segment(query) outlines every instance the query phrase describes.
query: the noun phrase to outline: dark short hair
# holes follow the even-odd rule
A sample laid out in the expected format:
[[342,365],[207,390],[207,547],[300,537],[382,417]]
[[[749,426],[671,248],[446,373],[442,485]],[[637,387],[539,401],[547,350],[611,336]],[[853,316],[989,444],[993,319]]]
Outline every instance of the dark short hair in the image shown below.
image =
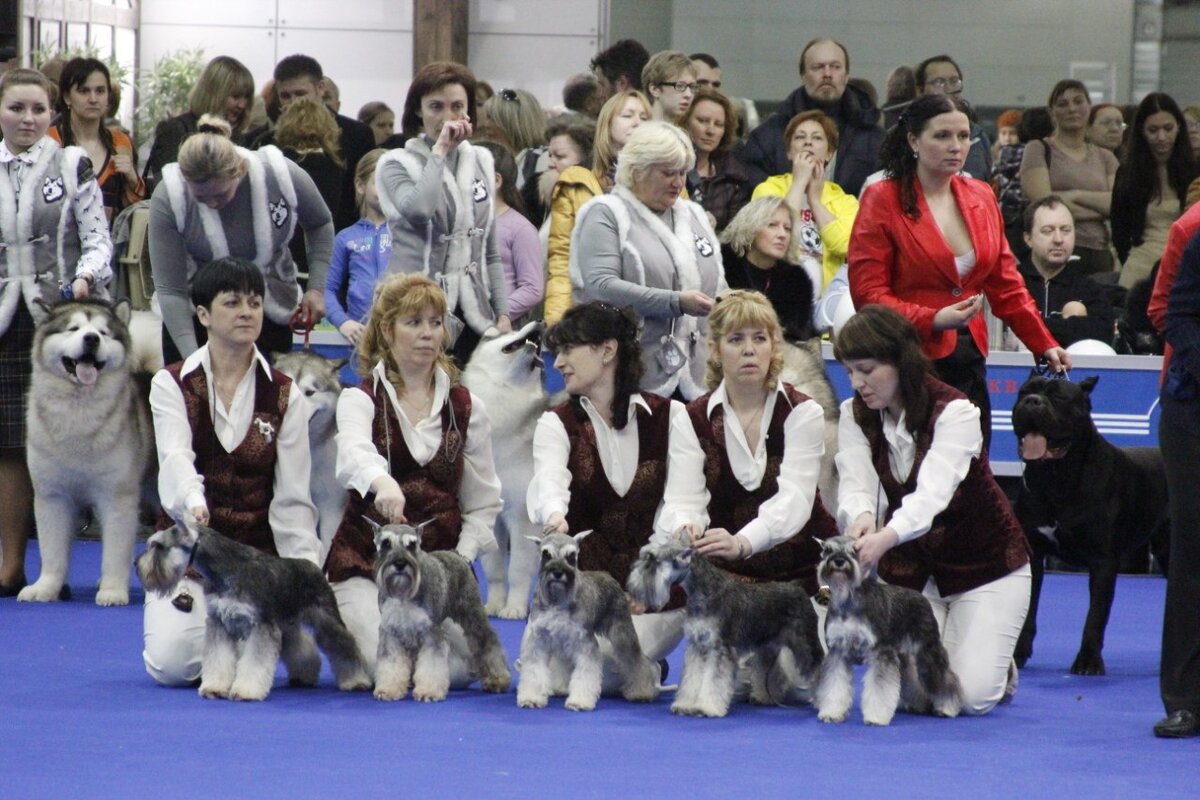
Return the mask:
[[401,131],[407,137],[417,136],[422,130],[422,124],[420,116],[420,105],[423,97],[447,85],[456,84],[462,86],[466,94],[468,115],[473,125],[478,122],[476,110],[476,88],[477,82],[473,72],[463,64],[447,61],[438,61],[425,65],[414,75],[407,94],[401,119]]
[[254,262],[236,257],[224,257],[209,262],[201,266],[192,279],[191,292],[191,300],[195,306],[210,309],[214,299],[223,292],[265,296],[265,284],[261,270]]
[[623,75],[630,83],[630,88],[642,90],[641,74],[651,55],[641,43],[633,39],[622,39],[596,55],[590,62],[590,67],[593,71],[599,70],[614,86]]
[[707,53],[694,53],[688,57],[693,61],[699,61],[705,64],[712,69],[719,69],[720,66],[716,58]]
[[1023,144],[1037,139],[1041,139],[1050,136],[1053,132],[1054,124],[1047,107],[1037,106],[1024,110],[1017,125],[1018,140]]
[[112,83],[109,69],[103,62],[95,58],[80,57],[70,59],[64,66],[60,76],[58,85],[59,93],[58,107],[60,111],[66,112],[66,99],[71,89],[81,89],[92,74],[98,72],[103,75],[108,86],[109,96],[109,106],[105,113],[111,115],[115,110],[113,102],[115,96],[112,90]]
[[1085,85],[1080,80],[1074,79],[1064,79],[1056,83],[1051,92],[1048,99],[1047,107],[1053,107],[1058,99],[1068,91],[1075,90],[1081,92],[1088,100],[1090,105],[1090,93]]
[[960,78],[963,78],[963,73],[957,62],[950,56],[946,54],[942,54],[927,58],[919,63],[914,70],[914,76],[918,89],[923,89],[925,85],[928,67],[933,64],[938,63],[949,63],[955,68]]
[[1055,207],[1060,205],[1066,207],[1066,205],[1060,196],[1052,193],[1036,201],[1031,202],[1026,208],[1023,214],[1023,231],[1027,234],[1032,234],[1034,219],[1037,211],[1043,208]]
[[310,78],[315,82],[321,80],[324,76],[322,68],[318,61],[310,56],[299,54],[295,54],[286,57],[277,63],[272,76],[276,82],[288,81],[303,78]]
[[587,74],[582,74],[571,77],[565,84],[562,93],[563,105],[570,110],[586,114],[586,109],[597,93],[598,89],[594,76]]

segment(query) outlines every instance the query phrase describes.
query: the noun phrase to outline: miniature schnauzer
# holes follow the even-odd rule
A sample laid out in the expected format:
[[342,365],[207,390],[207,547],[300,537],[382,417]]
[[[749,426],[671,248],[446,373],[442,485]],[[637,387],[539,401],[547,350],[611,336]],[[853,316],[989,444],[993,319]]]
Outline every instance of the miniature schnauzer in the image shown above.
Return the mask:
[[825,625],[825,636],[828,652],[822,666],[816,696],[819,719],[825,722],[843,722],[847,718],[854,696],[852,665],[865,662],[868,667],[863,686],[862,709],[865,724],[887,726],[901,704],[907,711],[953,717],[959,713],[962,702],[959,680],[951,669],[933,612],[925,596],[911,589],[886,584],[862,573],[852,539],[841,535],[821,542],[822,554],[817,573],[822,584],[831,590]]
[[356,643],[342,621],[334,594],[319,567],[307,560],[268,555],[188,519],[153,535],[135,565],[144,588],[160,595],[171,594],[190,567],[202,576],[207,609],[206,630],[199,691],[202,697],[261,701],[270,694],[279,658],[286,664],[291,686],[316,686],[322,666],[317,646],[329,657],[339,690],[348,691],[368,690],[372,682]]
[[426,553],[421,550],[421,531],[428,522],[415,527],[398,523],[382,526],[364,517],[374,530],[377,555],[374,567],[381,615],[374,696],[380,700],[403,700],[412,685],[414,699],[425,702],[444,701],[451,684],[451,641],[466,642],[453,650],[465,649],[472,678],[479,677],[485,692],[506,692],[512,682],[505,651],[487,619],[478,585],[470,564],[458,552],[446,551]]
[[517,703],[522,708],[545,708],[549,695],[567,694],[566,709],[581,711],[593,710],[602,692],[604,656],[598,636],[605,638],[613,650],[609,657],[620,680],[620,692],[628,701],[647,702],[655,700],[659,692],[660,667],[642,654],[626,597],[618,582],[604,571],[578,571],[579,542],[592,531],[585,531],[573,536],[553,532],[542,538],[530,537],[541,544],[541,566],[530,617],[522,638]]
[[683,675],[671,712],[695,716],[724,717],[734,697],[741,658],[751,656],[744,664],[749,673],[749,698],[753,703],[774,705],[793,700],[808,701],[823,655],[817,628],[817,616],[808,596],[798,582],[743,583],[697,554],[684,533],[672,540],[644,545],[626,583],[632,597],[654,611],[666,605],[672,586],[679,583],[687,593],[685,633],[687,639]]

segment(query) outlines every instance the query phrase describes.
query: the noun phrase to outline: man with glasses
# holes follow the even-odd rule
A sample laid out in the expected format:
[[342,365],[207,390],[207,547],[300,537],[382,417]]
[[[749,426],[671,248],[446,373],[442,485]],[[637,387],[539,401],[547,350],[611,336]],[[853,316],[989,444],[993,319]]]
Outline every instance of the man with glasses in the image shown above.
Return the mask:
[[865,178],[876,169],[883,132],[879,127],[880,111],[863,90],[849,84],[849,58],[845,47],[833,39],[817,38],[808,42],[802,51],[799,64],[802,85],[792,92],[777,111],[752,133],[735,155],[747,169],[749,186],[753,188],[770,176],[791,173],[791,163],[787,156],[784,134],[790,120],[803,111],[818,109],[834,119],[839,129],[839,143],[837,153],[827,169],[833,180],[849,194],[858,195]]
[[[956,62],[948,55],[943,54],[924,59],[915,70],[918,95],[937,94],[948,94],[957,95],[962,93],[964,84],[961,71]],[[988,181],[992,171],[991,142],[979,124],[972,118],[970,130],[971,144],[963,170],[972,177]]]

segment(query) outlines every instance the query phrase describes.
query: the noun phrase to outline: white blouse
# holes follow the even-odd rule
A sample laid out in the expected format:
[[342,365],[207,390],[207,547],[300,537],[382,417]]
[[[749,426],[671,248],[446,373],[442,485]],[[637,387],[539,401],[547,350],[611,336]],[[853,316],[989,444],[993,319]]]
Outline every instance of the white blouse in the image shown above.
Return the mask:
[[[490,420],[483,400],[471,393],[472,410],[465,438],[463,471],[458,496],[463,526],[456,549],[467,561],[473,561],[479,554],[497,549],[493,528],[502,506],[500,481],[496,473],[492,453]],[[374,402],[367,393],[356,387],[342,390],[337,407],[337,447],[336,474],[340,484],[365,496],[376,479],[389,473],[387,456],[381,454],[373,438]],[[399,421],[399,433],[416,463],[423,466],[431,461],[442,443],[441,412],[449,398],[450,378],[442,369],[435,369],[434,397],[429,416],[413,423],[401,407],[394,388],[386,377],[383,364],[379,362],[371,372],[376,392],[383,386]],[[414,525],[424,520],[409,520]]]
[[[272,497],[268,519],[279,555],[306,559],[320,565],[320,544],[316,531],[317,513],[311,499],[310,484],[311,459],[308,434],[308,424],[311,408],[293,381],[288,396],[288,407],[275,440],[277,453]],[[204,478],[196,470],[193,437],[181,388],[166,370],[159,370],[152,379],[150,398],[159,464],[158,487],[162,506],[176,516],[196,506],[207,508],[204,491]],[[231,404],[227,409],[216,396],[209,351],[206,344],[184,360],[181,372],[181,378],[198,368],[204,370],[209,390],[208,405],[217,438],[228,453],[234,451],[245,438],[253,418],[258,364],[270,375],[270,368],[263,356],[255,349],[255,364],[247,370],[237,387]]]
[[[566,515],[570,504],[570,485],[572,477],[567,468],[570,451],[570,442],[560,418],[554,412],[545,412],[540,418],[536,427],[533,446],[534,474],[526,495],[530,521],[542,525],[555,513]],[[638,407],[649,413],[650,407],[639,393],[629,398],[629,418],[623,430],[617,430],[609,426],[587,397],[581,398],[581,404],[593,426],[601,464],[607,479],[618,496],[624,497],[632,484],[639,460]],[[669,419],[673,428],[677,418],[687,419],[685,406],[677,401],[671,401],[669,409]]]
[[[966,399],[957,399],[948,403],[936,421],[930,448],[921,464],[914,491],[906,496],[887,525],[897,532],[900,543],[914,539],[928,532],[935,517],[946,509],[970,467],[972,459],[981,455],[982,435],[979,409]],[[864,433],[855,421],[852,398],[842,402],[839,426],[839,446],[836,462],[839,473],[839,527],[843,528],[865,511],[882,520],[887,501],[873,463],[870,446]],[[912,469],[916,453],[916,442],[904,423],[904,413],[897,421],[881,410],[884,437],[888,445],[890,466],[893,476],[900,482],[906,481]]]
[[[808,400],[792,408],[784,421],[784,453],[778,477],[776,494],[760,505],[758,515],[740,530],[730,532],[745,536],[753,554],[769,550],[796,535],[810,519],[816,495],[821,459],[824,453],[824,413],[818,402]],[[681,526],[690,522],[706,529],[710,520],[708,509],[711,497],[704,476],[705,456],[689,416],[685,415],[672,425],[668,474],[663,510],[656,530],[657,539],[672,535]],[[723,381],[710,397],[706,411],[710,418],[717,407],[724,406],[726,452],[734,475],[747,492],[759,489],[767,467],[767,435],[777,401],[787,402],[781,382],[768,395],[760,421],[757,448],[751,453],[743,430],[728,400]]]

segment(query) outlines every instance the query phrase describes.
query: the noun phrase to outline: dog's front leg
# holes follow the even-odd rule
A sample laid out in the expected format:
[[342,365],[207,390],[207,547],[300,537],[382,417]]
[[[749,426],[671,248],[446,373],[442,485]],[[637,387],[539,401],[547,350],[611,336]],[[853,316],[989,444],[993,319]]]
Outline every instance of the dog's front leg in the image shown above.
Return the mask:
[[446,698],[450,684],[449,645],[446,639],[440,632],[440,628],[435,626],[424,638],[417,652],[413,677],[414,683],[413,698],[422,702],[439,702]]
[[706,653],[701,650],[699,646],[689,641],[685,648],[683,671],[671,710],[674,714],[691,715],[698,715],[698,708],[699,698],[703,688]]
[[209,615],[206,624],[204,649],[202,654],[200,696],[211,699],[228,697],[236,675],[237,659],[237,642],[219,622]]
[[602,681],[603,663],[599,647],[594,637],[589,635],[581,641],[575,654],[574,662],[569,683],[569,690],[565,705],[567,709],[577,711],[590,711],[594,709],[602,690]]
[[532,623],[527,627],[522,640],[520,651],[520,671],[517,690],[517,705],[521,708],[545,708],[550,694],[550,656],[546,642],[533,630]]
[[236,676],[230,691],[230,699],[258,701],[266,699],[272,687],[281,649],[281,632],[276,626],[264,623],[258,623],[252,627],[241,648],[237,663]]
[[702,674],[703,681],[697,701],[696,710],[699,715],[710,717],[723,717],[727,715],[735,691],[738,661],[737,654],[729,647],[714,647],[705,659]]
[[818,711],[818,718],[823,722],[841,723],[846,720],[853,701],[853,675],[850,662],[844,653],[837,651],[830,651],[822,661],[816,696],[816,703]]
[[[37,492],[35,480],[34,508],[39,540],[40,572],[37,581],[21,590],[17,597],[20,602],[51,602],[59,600],[62,587],[68,575],[70,551],[78,518],[78,514],[73,500],[63,495]],[[124,568],[127,576],[132,557],[132,547],[124,563]]]
[[1114,596],[1119,562],[1118,558],[1112,558],[1092,567],[1089,574],[1089,586],[1090,604],[1083,632],[1081,646],[1070,672],[1077,675],[1105,675],[1105,667],[1102,654],[1105,632]]
[[394,638],[388,630],[381,630],[378,643],[374,695],[377,700],[390,701],[403,699],[407,694],[411,681],[413,662],[410,652]]
[[129,566],[137,537],[139,506],[139,488],[136,484],[111,496],[99,498],[96,511],[100,522],[102,538],[102,562],[100,583],[95,603],[102,606],[127,605],[129,600]]
[[887,726],[891,722],[899,703],[901,683],[900,661],[897,653],[890,648],[878,647],[873,649],[868,657],[868,667],[864,680],[862,707],[864,722],[869,725]]

